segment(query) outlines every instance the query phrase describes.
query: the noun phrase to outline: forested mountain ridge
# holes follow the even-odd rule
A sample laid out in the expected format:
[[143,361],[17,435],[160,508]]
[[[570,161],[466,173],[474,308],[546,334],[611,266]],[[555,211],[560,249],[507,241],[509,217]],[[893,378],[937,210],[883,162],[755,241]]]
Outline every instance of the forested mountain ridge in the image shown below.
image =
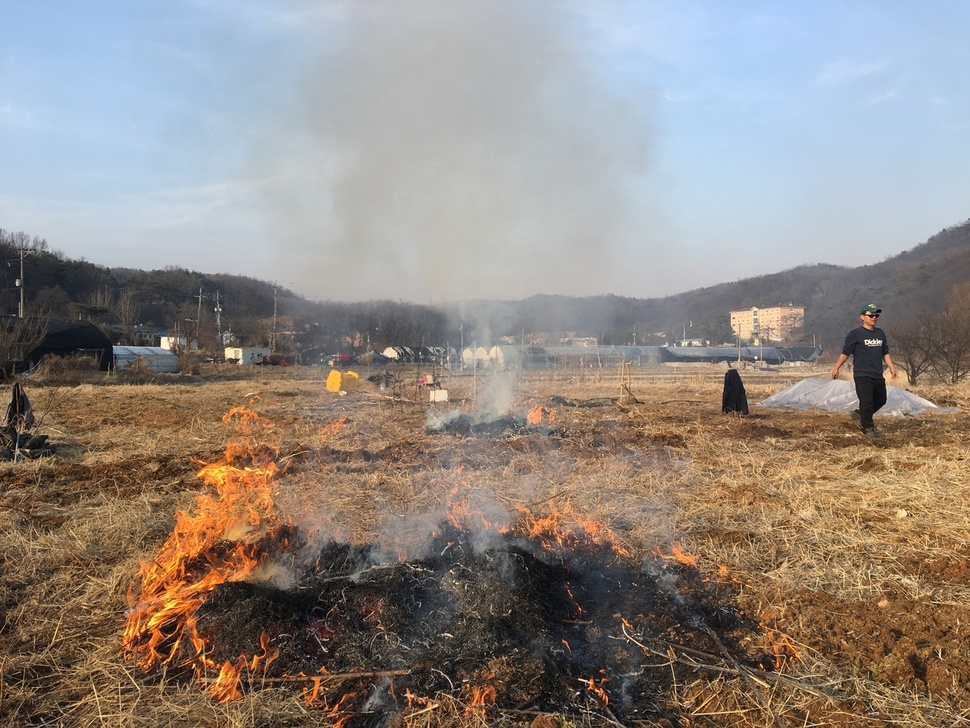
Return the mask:
[[[830,349],[839,346],[846,330],[857,325],[857,306],[873,300],[886,310],[886,327],[924,311],[939,311],[953,286],[970,280],[970,220],[942,231],[904,253],[858,268],[819,263],[659,298],[634,298],[610,295],[589,297],[538,295],[519,301],[466,301],[430,306],[400,301],[338,302],[309,300],[268,282],[227,274],[207,274],[175,267],[152,271],[104,267],[49,251],[46,240],[0,229],[0,307],[5,315],[17,316],[22,293],[27,314],[64,318],[85,318],[97,322],[116,339],[143,341],[163,330],[197,335],[203,347],[218,352],[217,336],[231,334],[236,345],[268,345],[298,351],[307,348],[381,348],[388,345],[424,345],[493,344],[502,341],[558,340],[562,336],[594,337],[604,344],[638,344],[672,342],[684,336],[721,342],[733,340],[728,314],[734,309],[792,303],[807,308],[802,343],[814,343]],[[18,285],[23,265],[23,286]]]
[[536,296],[518,302],[469,302],[463,305],[466,311],[485,310],[494,330],[517,336],[522,332],[549,331],[574,331],[579,335],[596,336],[608,344],[672,342],[683,337],[708,339],[716,343],[733,340],[728,318],[731,310],[791,303],[807,308],[801,343],[816,344],[827,348],[840,347],[846,331],[858,325],[858,308],[873,300],[886,309],[886,326],[925,311],[938,311],[954,285],[970,280],[970,221],[949,227],[904,253],[862,267],[845,267],[829,264],[806,265],[775,273],[697,289],[661,298],[641,299],[612,296],[577,298],[562,296]]

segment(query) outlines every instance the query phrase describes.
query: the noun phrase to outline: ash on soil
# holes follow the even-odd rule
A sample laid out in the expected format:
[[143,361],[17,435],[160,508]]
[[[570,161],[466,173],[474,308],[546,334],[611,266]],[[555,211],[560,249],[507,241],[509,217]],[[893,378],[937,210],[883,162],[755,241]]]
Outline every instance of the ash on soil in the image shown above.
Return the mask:
[[426,427],[426,434],[452,434],[464,437],[474,437],[486,439],[494,439],[509,436],[535,433],[539,431],[525,421],[510,414],[490,419],[477,419],[467,414],[461,413],[453,416],[444,418],[441,422]]
[[[200,633],[214,645],[213,659],[234,661],[242,654],[257,654],[264,630],[278,655],[266,676],[366,672],[368,676],[333,685],[327,701],[336,705],[346,693],[356,692],[357,710],[380,708],[382,713],[394,714],[404,693],[430,697],[444,692],[467,699],[474,688],[495,690],[494,709],[551,711],[568,715],[584,704],[588,712],[605,711],[620,720],[675,718],[669,695],[676,682],[688,679],[691,668],[645,657],[641,645],[655,645],[663,655],[669,642],[729,658],[743,664],[764,667],[768,656],[745,653],[740,646],[756,627],[738,611],[731,588],[704,578],[696,568],[661,560],[639,563],[597,543],[553,552],[524,537],[502,534],[483,546],[470,534],[448,526],[435,538],[427,557],[398,563],[383,560],[376,549],[331,543],[292,590],[242,583],[225,583],[213,591],[198,613]],[[608,694],[609,710],[589,687],[591,679]]]

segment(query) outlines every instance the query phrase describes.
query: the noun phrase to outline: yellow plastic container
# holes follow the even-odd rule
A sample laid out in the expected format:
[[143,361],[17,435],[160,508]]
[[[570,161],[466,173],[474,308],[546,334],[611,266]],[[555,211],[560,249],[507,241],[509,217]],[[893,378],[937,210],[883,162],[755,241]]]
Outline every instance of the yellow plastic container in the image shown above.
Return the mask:
[[356,372],[350,371],[342,372],[338,370],[332,370],[327,377],[326,386],[327,391],[333,392],[350,391],[357,389],[359,382],[359,376]]

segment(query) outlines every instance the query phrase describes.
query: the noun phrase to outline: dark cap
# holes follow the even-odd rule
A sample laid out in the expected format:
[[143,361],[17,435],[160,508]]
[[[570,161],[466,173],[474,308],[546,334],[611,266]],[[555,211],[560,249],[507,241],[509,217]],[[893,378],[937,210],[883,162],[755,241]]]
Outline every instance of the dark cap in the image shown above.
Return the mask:
[[877,307],[874,303],[870,303],[863,306],[860,311],[860,315],[867,313],[881,313],[881,308]]

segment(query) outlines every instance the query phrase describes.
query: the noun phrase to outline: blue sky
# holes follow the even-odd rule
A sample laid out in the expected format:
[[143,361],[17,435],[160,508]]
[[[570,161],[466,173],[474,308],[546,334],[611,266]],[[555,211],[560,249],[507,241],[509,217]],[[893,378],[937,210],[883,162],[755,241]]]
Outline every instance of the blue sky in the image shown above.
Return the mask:
[[519,299],[536,293],[656,297],[816,262],[854,266],[880,261],[970,218],[970,4],[962,0],[686,1],[338,0],[4,0],[0,16],[0,228],[41,236],[56,251],[105,266],[156,269],[172,266],[272,280],[313,299],[442,301],[475,298]]

